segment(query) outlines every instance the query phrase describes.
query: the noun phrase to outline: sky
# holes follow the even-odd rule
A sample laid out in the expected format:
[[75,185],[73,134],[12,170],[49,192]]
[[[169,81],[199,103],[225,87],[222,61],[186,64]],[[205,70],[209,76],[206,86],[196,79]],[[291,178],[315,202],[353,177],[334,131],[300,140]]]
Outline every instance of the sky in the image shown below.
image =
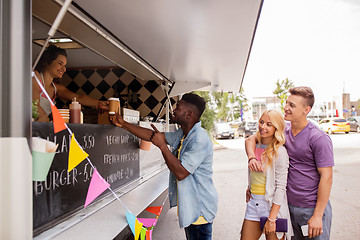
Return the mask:
[[248,64],[243,83],[244,92],[247,98],[273,96],[272,92],[275,88],[277,80],[289,79],[297,86],[310,86],[314,91],[316,102],[334,101],[339,102],[343,92],[350,93],[350,101],[357,101],[360,97],[360,0],[264,0],[263,6]]

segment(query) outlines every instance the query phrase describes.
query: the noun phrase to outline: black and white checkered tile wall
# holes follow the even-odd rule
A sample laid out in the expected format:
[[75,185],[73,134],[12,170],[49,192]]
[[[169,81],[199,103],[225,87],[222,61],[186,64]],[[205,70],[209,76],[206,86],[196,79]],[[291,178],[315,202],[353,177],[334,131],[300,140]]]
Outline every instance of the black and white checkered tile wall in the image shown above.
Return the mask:
[[[97,68],[91,69],[87,68],[85,69],[68,69],[59,83],[63,84],[65,86],[71,91],[83,95],[87,95],[100,100],[106,100],[111,97],[118,96],[121,98],[123,103],[128,102],[128,107],[140,112],[140,116],[143,117],[147,116],[156,117],[162,105],[166,99],[165,94],[160,85],[155,81],[143,81],[126,71],[120,68]],[[67,108],[70,102],[64,102],[60,99],[57,99],[57,108]],[[177,99],[172,98],[171,101],[173,107]],[[165,113],[164,109],[159,117],[164,117]]]

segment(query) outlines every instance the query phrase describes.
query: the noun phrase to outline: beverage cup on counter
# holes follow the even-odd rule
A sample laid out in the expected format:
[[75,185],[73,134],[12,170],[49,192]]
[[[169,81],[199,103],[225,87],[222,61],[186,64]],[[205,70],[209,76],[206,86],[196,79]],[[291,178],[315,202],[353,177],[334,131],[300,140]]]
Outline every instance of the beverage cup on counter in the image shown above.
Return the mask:
[[69,121],[70,117],[62,116],[63,119],[65,123],[69,123]]
[[69,123],[70,115],[70,110],[68,109],[58,109],[60,114],[64,120],[65,123]]
[[140,142],[140,149],[144,151],[149,151],[151,146],[152,142],[141,139]]
[[109,103],[109,115],[115,115],[115,113],[119,113],[120,111],[119,112],[120,106],[120,102],[119,98],[110,98],[108,99]]

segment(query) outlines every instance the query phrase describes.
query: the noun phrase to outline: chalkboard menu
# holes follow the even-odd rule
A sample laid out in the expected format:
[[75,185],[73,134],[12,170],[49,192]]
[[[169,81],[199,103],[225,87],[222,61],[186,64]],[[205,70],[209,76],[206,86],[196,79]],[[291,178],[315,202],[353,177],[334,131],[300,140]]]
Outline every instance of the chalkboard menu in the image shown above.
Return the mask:
[[[93,169],[86,159],[70,172],[67,171],[68,165],[68,158],[71,136],[67,130],[54,134],[52,123],[35,123],[32,125],[34,137],[40,137],[54,142],[59,145],[48,175],[46,181],[42,182],[33,181],[33,225],[34,235],[39,234],[75,212],[83,209],[88,189],[93,171]],[[111,186],[113,190],[135,179],[139,178],[139,139],[132,134],[121,128],[109,125],[79,124],[68,124],[68,125],[81,147],[89,154],[89,158],[100,174]],[[100,197],[109,194],[109,190],[106,190]]]

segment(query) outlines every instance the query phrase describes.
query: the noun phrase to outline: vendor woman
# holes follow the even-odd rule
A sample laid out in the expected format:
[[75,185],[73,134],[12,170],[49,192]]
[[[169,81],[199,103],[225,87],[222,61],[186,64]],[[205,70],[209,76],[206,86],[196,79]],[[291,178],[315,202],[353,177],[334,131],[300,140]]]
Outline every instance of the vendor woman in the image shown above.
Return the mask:
[[[87,106],[96,108],[99,110],[108,110],[108,103],[105,101],[100,101],[85,95],[80,95],[70,91],[64,86],[58,83],[54,83],[54,79],[60,79],[66,71],[67,57],[66,51],[51,44],[44,52],[39,61],[34,71],[37,77],[54,103],[55,103],[55,98],[58,97],[70,101],[76,97],[80,104]],[[44,93],[39,86],[35,78],[33,78],[32,88],[32,92],[33,100],[38,100],[37,102],[38,110],[39,114],[38,121],[45,122],[49,122],[49,116],[51,112],[51,107],[50,103],[46,97]]]

